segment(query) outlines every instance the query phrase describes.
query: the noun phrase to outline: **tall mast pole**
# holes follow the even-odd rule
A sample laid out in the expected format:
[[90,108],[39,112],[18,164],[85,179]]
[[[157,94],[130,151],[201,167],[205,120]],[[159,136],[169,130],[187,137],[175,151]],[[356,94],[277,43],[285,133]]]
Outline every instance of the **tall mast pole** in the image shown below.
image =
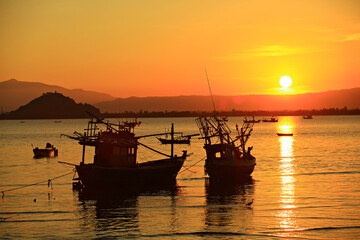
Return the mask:
[[171,160],[173,158],[174,146],[173,147],[174,143],[174,123],[172,123],[171,130]]
[[211,97],[214,110],[214,112],[216,112],[215,105],[212,92],[210,84],[208,77],[208,75],[206,70],[205,68],[205,72],[208,83],[210,93]]

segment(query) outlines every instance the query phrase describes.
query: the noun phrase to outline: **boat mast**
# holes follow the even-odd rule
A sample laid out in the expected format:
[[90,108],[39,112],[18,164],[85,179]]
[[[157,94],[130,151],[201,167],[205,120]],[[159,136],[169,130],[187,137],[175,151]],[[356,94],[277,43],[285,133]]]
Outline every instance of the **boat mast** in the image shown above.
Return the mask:
[[205,72],[208,84],[211,97],[214,110],[214,114],[216,112],[215,105],[212,92],[210,84],[208,77],[208,75],[205,67]]
[[174,146],[173,147],[174,143],[174,123],[172,123],[171,132],[171,160],[173,158]]

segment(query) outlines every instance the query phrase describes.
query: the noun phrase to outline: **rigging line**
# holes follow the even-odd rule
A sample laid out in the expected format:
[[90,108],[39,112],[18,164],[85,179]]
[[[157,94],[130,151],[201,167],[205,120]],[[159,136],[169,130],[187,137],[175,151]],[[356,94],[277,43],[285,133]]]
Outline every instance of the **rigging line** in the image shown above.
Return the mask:
[[192,165],[188,167],[184,167],[186,166],[183,167],[186,168],[178,173],[179,174],[185,171],[186,170],[191,171],[189,169],[198,163],[202,161],[206,158],[206,156],[204,157]]
[[63,174],[59,176],[49,179],[38,182],[31,184],[25,185],[18,187],[2,191],[0,192],[4,195],[5,192],[13,191],[19,189],[27,187],[36,185],[47,182],[54,180],[59,178],[73,173],[74,171],[74,170],[68,173],[64,174]]
[[212,92],[208,76],[206,68],[205,67],[205,72],[207,80],[210,93],[211,97],[214,110],[214,112],[216,112],[215,105]]
[[168,157],[172,157],[170,155],[163,153],[154,149],[139,142],[138,143],[138,144],[155,152],[165,156]]

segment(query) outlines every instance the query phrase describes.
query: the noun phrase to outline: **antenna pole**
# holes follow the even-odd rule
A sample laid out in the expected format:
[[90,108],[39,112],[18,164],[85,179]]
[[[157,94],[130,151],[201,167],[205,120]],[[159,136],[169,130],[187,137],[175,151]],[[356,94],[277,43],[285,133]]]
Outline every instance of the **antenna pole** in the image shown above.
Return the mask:
[[214,111],[215,112],[216,112],[215,105],[212,92],[210,84],[208,77],[208,75],[206,70],[205,68],[205,72],[208,83],[210,93],[213,105]]

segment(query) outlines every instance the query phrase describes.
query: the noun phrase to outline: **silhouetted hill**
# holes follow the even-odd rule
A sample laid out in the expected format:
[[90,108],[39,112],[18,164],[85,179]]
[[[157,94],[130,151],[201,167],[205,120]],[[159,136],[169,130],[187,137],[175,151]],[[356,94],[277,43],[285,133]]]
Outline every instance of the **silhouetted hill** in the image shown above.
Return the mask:
[[77,104],[74,100],[59,93],[52,93],[48,92],[50,93],[45,93],[41,96],[33,100],[24,106],[22,106],[16,110],[6,114],[0,115],[1,119],[55,119],[78,118],[88,118],[89,116],[86,111],[96,115],[100,115],[100,111],[96,108],[91,105],[81,103]]
[[25,82],[12,79],[6,81],[0,82],[0,104],[2,112],[7,112],[12,111],[23,105],[24,105],[40,95],[45,92],[54,92],[54,91],[63,93],[63,94],[72,98],[77,102],[85,102],[91,104],[93,104],[104,101],[110,101],[116,99],[108,94],[100,93],[92,91],[85,91],[81,89],[75,89],[71,90],[59,86],[51,85],[35,82]]
[[[335,108],[342,108],[345,106],[350,109],[356,108],[360,108],[360,88],[353,88],[355,89],[338,90],[319,93],[312,93],[293,95],[250,95],[228,96],[213,96],[217,111],[229,111],[233,110],[256,111],[260,110],[265,111],[278,111],[287,110],[312,109]],[[134,112],[145,111],[213,111],[212,102],[210,96],[178,96],[176,97],[141,97],[119,98],[115,100],[94,104],[103,112],[121,112],[130,111]]]

